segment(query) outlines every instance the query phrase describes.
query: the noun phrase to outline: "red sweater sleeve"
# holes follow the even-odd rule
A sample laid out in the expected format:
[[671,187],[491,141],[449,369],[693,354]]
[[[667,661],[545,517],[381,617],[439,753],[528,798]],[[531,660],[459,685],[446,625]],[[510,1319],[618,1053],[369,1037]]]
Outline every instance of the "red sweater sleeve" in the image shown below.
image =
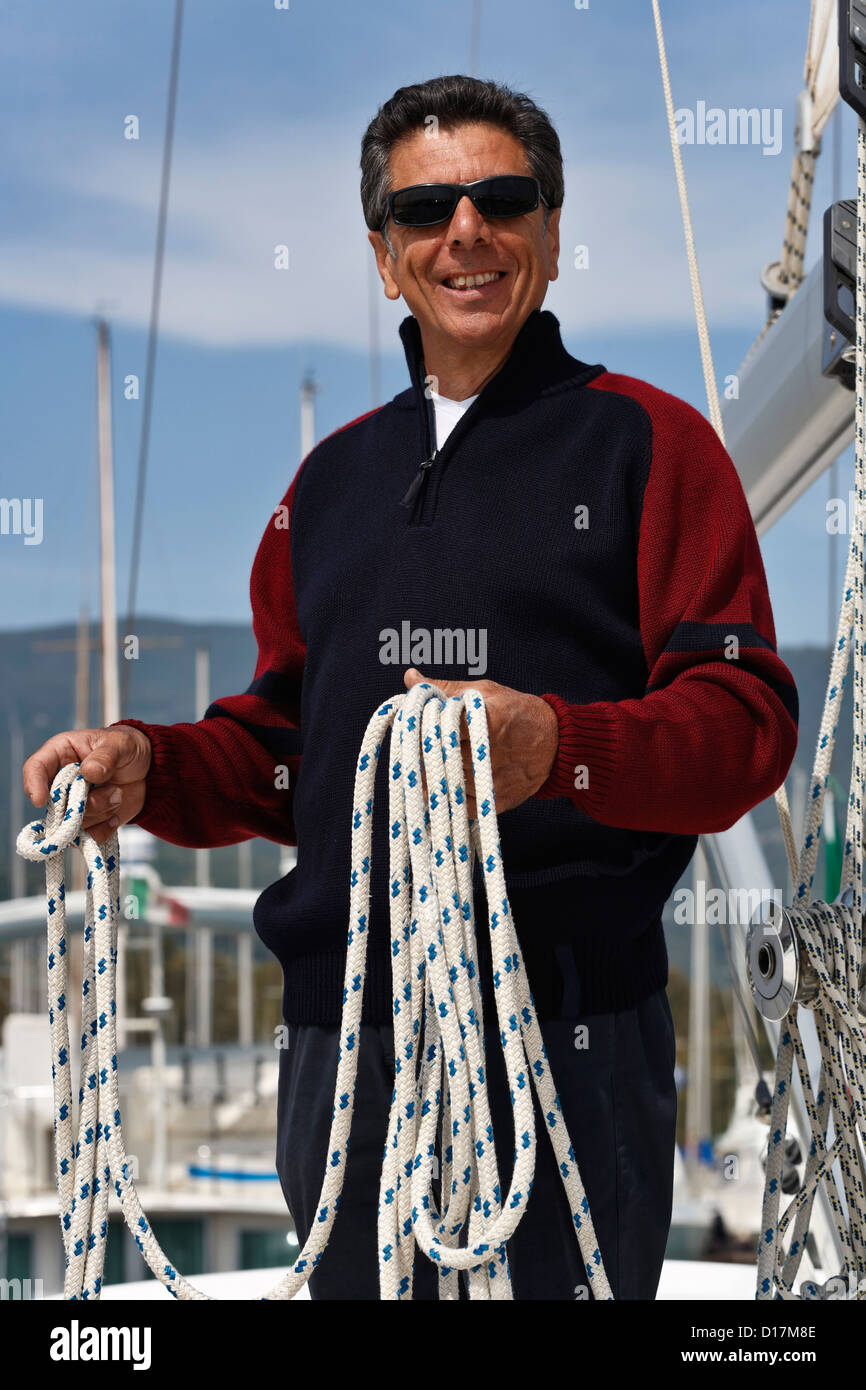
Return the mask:
[[552,692],[543,696],[557,714],[560,740],[554,765],[537,798],[566,796],[596,821],[623,828],[689,834],[726,830],[781,785],[792,762],[797,743],[798,697],[791,673],[777,655],[774,624],[758,540],[737,471],[711,424],[692,406],[635,378],[606,374],[592,384],[638,398],[652,418],[652,454],[641,514],[637,562],[641,635],[649,677],[642,698],[569,705]]
[[300,697],[305,648],[298,626],[292,583],[289,519],[300,470],[271,519],[259,545],[251,572],[250,593],[258,655],[253,682],[243,694],[223,697],[210,705],[202,721],[169,725],[149,724],[133,719],[118,721],[141,729],[151,740],[153,755],[145,804],[135,822],[164,840],[187,847],[217,847],[260,836],[285,845],[297,843],[292,814],[293,791],[301,756]]

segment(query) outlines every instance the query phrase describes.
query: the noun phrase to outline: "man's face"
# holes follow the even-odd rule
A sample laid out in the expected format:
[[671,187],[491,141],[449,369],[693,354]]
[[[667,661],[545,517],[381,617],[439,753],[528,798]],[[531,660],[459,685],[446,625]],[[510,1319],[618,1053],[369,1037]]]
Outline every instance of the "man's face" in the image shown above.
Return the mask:
[[[462,197],[449,221],[425,228],[401,227],[389,219],[388,230],[397,259],[391,256],[380,233],[369,233],[388,297],[396,300],[402,295],[426,337],[445,338],[465,347],[491,345],[501,338],[513,338],[530,311],[541,306],[549,282],[557,277],[559,209],[552,210],[545,232],[543,206],[521,217],[484,219],[467,196]],[[468,183],[499,174],[530,174],[521,142],[495,126],[478,122],[428,136],[424,129],[400,140],[390,157],[391,187],[395,190],[417,183]],[[498,279],[474,288],[453,288],[450,277],[491,271],[501,272]]]

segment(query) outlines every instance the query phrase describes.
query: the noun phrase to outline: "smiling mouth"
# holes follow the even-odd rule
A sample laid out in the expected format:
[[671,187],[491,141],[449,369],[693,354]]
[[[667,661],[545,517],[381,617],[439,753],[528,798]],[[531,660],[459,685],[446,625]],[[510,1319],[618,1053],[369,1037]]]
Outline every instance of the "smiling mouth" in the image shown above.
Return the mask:
[[468,274],[459,274],[447,277],[442,283],[445,288],[462,291],[481,288],[490,284],[495,284],[505,276],[506,272],[499,270]]

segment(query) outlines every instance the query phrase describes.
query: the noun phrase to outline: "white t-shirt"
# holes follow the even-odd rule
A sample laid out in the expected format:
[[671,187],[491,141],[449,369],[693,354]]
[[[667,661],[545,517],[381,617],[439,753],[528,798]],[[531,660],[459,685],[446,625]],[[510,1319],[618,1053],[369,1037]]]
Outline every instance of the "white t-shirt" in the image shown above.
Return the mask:
[[457,422],[469,407],[478,397],[479,393],[459,401],[431,392],[434,405],[436,423],[437,449],[441,449],[445,441]]

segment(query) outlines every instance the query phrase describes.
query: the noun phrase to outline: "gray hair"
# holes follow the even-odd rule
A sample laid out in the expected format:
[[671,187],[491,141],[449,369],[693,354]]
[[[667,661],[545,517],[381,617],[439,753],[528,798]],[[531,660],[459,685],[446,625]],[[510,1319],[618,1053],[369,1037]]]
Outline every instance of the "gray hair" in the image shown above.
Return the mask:
[[[366,129],[361,146],[361,200],[366,225],[373,231],[381,230],[391,189],[390,154],[401,138],[431,126],[451,130],[461,125],[483,122],[496,126],[513,136],[523,145],[529,170],[539,181],[547,206],[543,211],[545,230],[551,209],[561,207],[564,197],[562,158],[558,136],[546,112],[523,93],[515,92],[502,84],[461,75],[436,77],[423,83],[399,88],[377,113]],[[392,257],[394,252],[386,226],[383,235]]]

